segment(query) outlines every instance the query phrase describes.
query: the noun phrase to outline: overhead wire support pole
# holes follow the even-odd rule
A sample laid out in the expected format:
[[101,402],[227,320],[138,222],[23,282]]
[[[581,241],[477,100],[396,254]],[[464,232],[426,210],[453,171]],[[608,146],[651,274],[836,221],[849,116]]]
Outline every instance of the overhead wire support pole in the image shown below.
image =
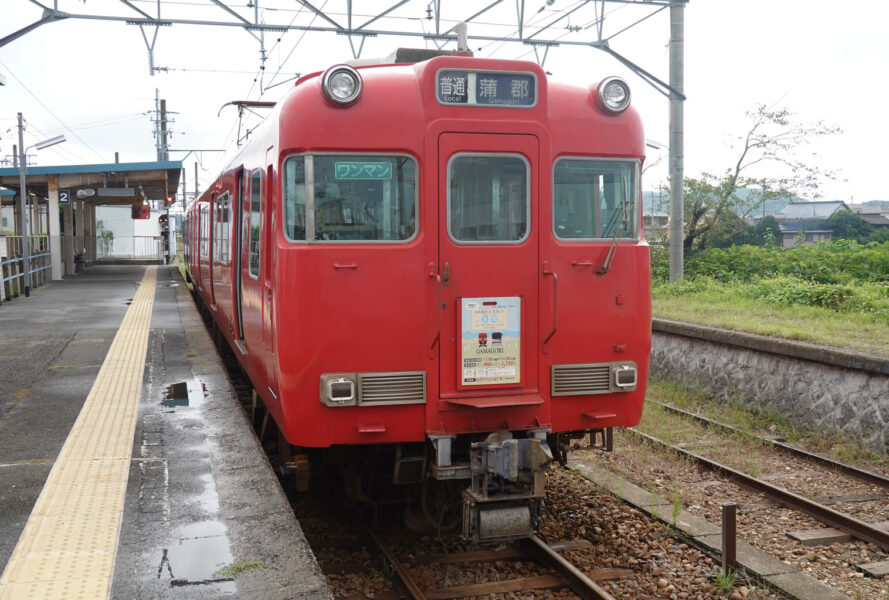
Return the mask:
[[0,39],[0,48],[11,42],[45,24],[65,19],[69,17],[67,13],[52,10],[44,8],[45,12],[44,16],[39,20]]
[[314,6],[306,0],[295,0],[318,16],[325,20],[335,27],[338,31],[342,32],[346,31],[341,25],[326,15],[325,13]]
[[477,17],[481,16],[481,15],[503,2],[503,0],[496,0],[486,7],[464,20],[464,22],[468,24]]
[[680,90],[661,80],[623,56],[611,49],[607,41],[601,42],[592,42],[589,46],[605,51],[630,69],[653,87],[660,93],[669,98],[675,96],[685,101],[685,96]]
[[152,17],[147,13],[143,11],[137,7],[127,0],[120,0],[120,2],[138,13],[142,15],[146,18],[151,19]]
[[23,117],[20,111],[17,116],[18,120],[18,133],[20,157],[19,160],[19,176],[20,180],[19,201],[19,209],[20,221],[22,225],[22,231],[18,232],[22,238],[22,254],[25,296],[29,298],[31,285],[30,270],[30,262],[29,243],[26,224],[28,218],[28,214],[25,207],[26,203],[25,198],[27,194],[26,185],[26,151],[23,138]]
[[684,276],[684,226],[684,181],[684,103],[685,97],[682,93],[684,88],[684,11],[686,0],[674,0],[670,7],[670,19],[671,33],[669,47],[670,81],[669,158],[670,208],[669,230],[669,283],[680,283]]
[[517,14],[518,28],[518,32],[519,40],[523,40],[523,34],[524,14],[525,4],[524,0],[516,0]]
[[526,38],[521,41],[527,42],[552,26],[566,18],[578,10],[582,8],[592,0],[588,0],[566,12],[549,23],[545,25],[540,29],[536,32]]

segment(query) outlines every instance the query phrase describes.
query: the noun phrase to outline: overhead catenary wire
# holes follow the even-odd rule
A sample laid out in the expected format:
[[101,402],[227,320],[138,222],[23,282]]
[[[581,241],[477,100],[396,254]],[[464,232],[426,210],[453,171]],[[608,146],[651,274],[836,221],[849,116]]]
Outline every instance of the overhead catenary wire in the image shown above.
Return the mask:
[[21,85],[24,90],[36,100],[38,104],[46,110],[65,130],[70,132],[80,143],[97,156],[101,158],[101,155],[74,132],[69,128],[67,124],[63,121],[30,90],[25,83],[21,81],[9,67],[0,60],[0,65]]

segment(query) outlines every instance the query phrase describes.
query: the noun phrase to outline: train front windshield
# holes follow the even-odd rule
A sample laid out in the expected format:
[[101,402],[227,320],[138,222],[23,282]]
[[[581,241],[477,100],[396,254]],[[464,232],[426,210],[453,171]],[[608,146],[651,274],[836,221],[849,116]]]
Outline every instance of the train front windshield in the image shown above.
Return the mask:
[[567,240],[583,240],[620,238],[637,238],[637,213],[635,201],[637,197],[638,163],[630,161],[616,161],[574,158],[557,160],[553,173],[553,219],[556,238]]
[[[363,155],[310,155],[289,157],[284,165],[284,205],[285,233],[290,240],[297,241],[309,240],[339,242],[396,242],[411,240],[417,232],[417,165],[412,158],[401,156]],[[306,183],[306,171],[311,171],[312,183]],[[307,210],[314,218],[306,219]]]

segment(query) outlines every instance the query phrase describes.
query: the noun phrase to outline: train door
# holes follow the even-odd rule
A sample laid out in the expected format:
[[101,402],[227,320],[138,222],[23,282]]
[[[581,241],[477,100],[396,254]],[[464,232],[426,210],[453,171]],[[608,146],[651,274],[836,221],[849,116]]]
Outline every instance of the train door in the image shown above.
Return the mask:
[[270,352],[274,352],[273,335],[273,301],[274,297],[273,290],[273,246],[275,217],[274,212],[274,188],[273,169],[269,167],[266,179],[263,200],[263,230],[262,234],[263,242],[264,263],[261,272],[261,278],[263,282],[263,321],[262,336],[265,349]]
[[215,224],[215,215],[217,203],[216,193],[212,193],[209,205],[206,209],[205,217],[206,225],[207,247],[208,283],[208,293],[210,300],[210,306],[212,310],[216,311],[215,286],[215,279],[214,275],[215,265],[215,251],[217,236]]
[[212,286],[209,284],[211,275],[211,262],[209,246],[210,232],[209,203],[201,202],[199,209],[199,220],[198,224],[199,244],[198,267],[199,277],[199,287],[207,296],[212,305]]
[[231,194],[227,191],[215,196],[213,210],[213,301],[217,308],[223,314],[218,318],[227,322],[229,333],[234,337],[234,324],[231,309],[232,304],[231,249],[231,232],[232,228],[231,209]]
[[245,210],[245,203],[248,196],[247,179],[242,168],[237,172],[235,186],[235,200],[233,204],[231,213],[233,217],[232,235],[233,251],[233,280],[235,331],[234,338],[236,344],[242,353],[246,352],[244,340],[242,267],[244,263],[243,258],[244,239],[243,232],[243,222]]
[[273,283],[275,279],[276,255],[275,245],[276,223],[276,207],[274,167],[274,151],[271,147],[267,152],[268,167],[264,190],[263,203],[263,237],[264,265],[261,271],[263,282],[263,325],[262,330],[263,344],[268,357],[266,362],[269,388],[273,394],[277,394],[278,387],[277,376],[277,367],[275,355],[274,322],[274,290]]
[[535,405],[543,403],[538,392],[538,317],[539,269],[536,215],[538,184],[538,139],[529,135],[494,135],[445,133],[439,137],[439,270],[442,294],[442,320],[440,366],[440,411],[462,407]]
[[264,371],[260,373],[255,370],[261,368],[262,344],[262,284],[261,280],[262,212],[262,172],[258,170],[244,174],[247,182],[243,208],[243,222],[241,238],[244,249],[244,264],[241,280],[242,317],[244,325],[244,344],[247,351],[252,357],[248,364],[251,368],[250,376],[255,379],[265,377]]

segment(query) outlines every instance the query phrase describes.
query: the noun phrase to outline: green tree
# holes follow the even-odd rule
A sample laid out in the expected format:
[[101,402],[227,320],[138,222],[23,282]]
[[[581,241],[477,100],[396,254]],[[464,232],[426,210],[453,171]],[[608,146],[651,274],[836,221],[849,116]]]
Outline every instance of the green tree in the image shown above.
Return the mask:
[[869,223],[865,221],[859,213],[846,210],[842,210],[834,213],[827,221],[828,228],[832,230],[834,239],[844,239],[855,240],[861,243],[866,243],[874,232],[874,227]]
[[771,246],[777,245],[778,241],[779,224],[773,216],[769,215],[759,220],[753,225],[744,223],[742,230],[732,238],[732,245]]
[[[813,139],[838,133],[839,128],[820,122],[811,125],[798,122],[788,109],[771,109],[762,104],[747,113],[750,122],[746,133],[736,138],[732,147],[737,153],[737,161],[721,175],[702,174],[700,178],[686,178],[684,182],[684,248],[686,255],[714,244],[725,244],[727,240],[743,232],[746,218],[769,199],[797,195],[818,198],[821,180],[835,178],[835,173],[817,167],[813,155],[805,155],[804,150]],[[781,175],[761,175],[759,167],[771,164],[770,172]]]

